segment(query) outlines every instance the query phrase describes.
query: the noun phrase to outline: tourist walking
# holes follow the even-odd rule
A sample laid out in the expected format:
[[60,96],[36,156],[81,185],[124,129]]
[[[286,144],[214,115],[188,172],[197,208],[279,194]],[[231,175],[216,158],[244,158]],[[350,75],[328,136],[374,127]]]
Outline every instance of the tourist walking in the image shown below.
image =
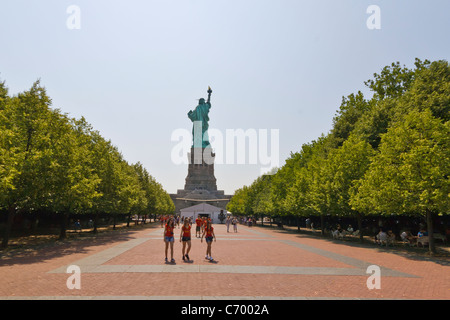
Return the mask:
[[237,226],[238,222],[236,218],[233,218],[232,222],[233,228],[235,233],[237,233]]
[[205,228],[207,224],[207,218],[205,217],[203,217],[202,222],[202,233],[203,233]]
[[211,262],[215,260],[212,257],[211,247],[213,239],[216,241],[216,238],[214,233],[214,229],[210,221],[208,221],[206,226],[204,230],[201,238],[201,242],[203,242],[203,238],[204,236],[207,244],[207,247],[205,259],[210,260]]
[[[182,242],[182,257],[183,261],[190,261],[189,254],[191,247],[191,226],[189,222],[189,219],[185,219],[184,222],[183,226],[181,228],[180,238],[180,242]],[[186,248],[186,244],[187,246],[187,251]]]
[[171,254],[171,258],[170,262],[174,264],[175,261],[173,257],[174,234],[174,218],[170,217],[168,220],[167,224],[165,225],[164,232],[165,252],[165,261],[168,262],[168,249],[170,245]]
[[201,237],[202,231],[201,229],[203,221],[202,220],[200,216],[199,215],[195,221],[196,223],[196,237]]
[[228,216],[226,220],[227,233],[228,231],[229,233],[229,227],[231,223],[231,218]]

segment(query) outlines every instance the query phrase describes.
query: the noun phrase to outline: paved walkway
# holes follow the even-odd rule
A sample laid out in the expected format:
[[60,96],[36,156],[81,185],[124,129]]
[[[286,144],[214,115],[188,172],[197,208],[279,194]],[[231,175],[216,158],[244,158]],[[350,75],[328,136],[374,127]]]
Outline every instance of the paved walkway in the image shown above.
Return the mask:
[[[177,233],[174,248],[176,263],[170,264],[164,263],[164,244],[162,240],[163,229],[155,224],[149,228],[100,236],[89,239],[81,239],[68,244],[55,245],[10,258],[0,260],[0,273],[2,280],[0,299],[89,299],[94,298],[109,299],[276,299],[450,299],[450,264],[448,260],[409,255],[390,249],[381,249],[268,228],[239,226],[238,233],[227,232],[225,225],[215,225],[217,241],[212,243],[212,251],[215,262],[204,260],[206,244],[193,236],[190,257],[192,261],[184,262],[181,258],[181,244]],[[72,274],[66,273],[69,265],[80,266],[81,289],[69,289],[65,283]],[[367,273],[367,268],[373,264],[380,268],[380,289],[368,289],[367,281],[371,273]]]

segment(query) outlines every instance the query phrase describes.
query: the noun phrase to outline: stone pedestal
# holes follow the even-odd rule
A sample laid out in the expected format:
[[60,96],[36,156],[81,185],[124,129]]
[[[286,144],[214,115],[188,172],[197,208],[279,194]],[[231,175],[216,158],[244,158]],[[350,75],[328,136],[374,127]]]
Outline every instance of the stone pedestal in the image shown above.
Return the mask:
[[187,174],[184,190],[189,191],[198,190],[217,191],[216,179],[214,175],[214,160],[215,156],[213,153],[211,148],[191,148],[191,153],[188,154],[189,161],[188,170],[188,176]]
[[181,209],[202,203],[207,203],[225,210],[227,204],[232,197],[228,195],[225,195],[223,190],[217,190],[217,185],[214,173],[214,164],[215,154],[213,153],[211,148],[191,148],[191,152],[188,155],[189,162],[188,169],[188,173],[185,182],[184,189],[179,189],[176,194],[171,194],[171,197],[175,205],[177,214]]

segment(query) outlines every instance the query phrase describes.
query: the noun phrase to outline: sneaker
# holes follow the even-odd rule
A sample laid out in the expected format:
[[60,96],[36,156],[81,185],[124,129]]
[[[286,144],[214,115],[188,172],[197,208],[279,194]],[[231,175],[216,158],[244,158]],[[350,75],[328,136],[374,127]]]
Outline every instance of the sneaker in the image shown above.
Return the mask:
[[167,263],[168,262],[168,258],[165,258],[165,262]]
[[190,261],[190,259],[187,253],[185,256],[188,261]]
[[215,260],[211,257],[209,257],[210,262],[211,261],[213,261]]
[[185,260],[185,256],[183,254],[182,259],[184,262]]
[[209,260],[210,259],[208,255],[206,255],[205,258],[207,260]]
[[171,261],[171,263],[175,263],[175,259],[172,258]]

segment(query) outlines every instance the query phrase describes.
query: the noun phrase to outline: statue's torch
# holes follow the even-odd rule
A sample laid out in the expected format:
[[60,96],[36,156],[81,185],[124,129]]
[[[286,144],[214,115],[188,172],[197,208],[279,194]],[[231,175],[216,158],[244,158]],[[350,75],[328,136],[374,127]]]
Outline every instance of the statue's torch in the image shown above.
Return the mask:
[[210,99],[212,91],[209,85],[208,87],[208,91],[207,89],[208,95],[207,103],[210,103]]

